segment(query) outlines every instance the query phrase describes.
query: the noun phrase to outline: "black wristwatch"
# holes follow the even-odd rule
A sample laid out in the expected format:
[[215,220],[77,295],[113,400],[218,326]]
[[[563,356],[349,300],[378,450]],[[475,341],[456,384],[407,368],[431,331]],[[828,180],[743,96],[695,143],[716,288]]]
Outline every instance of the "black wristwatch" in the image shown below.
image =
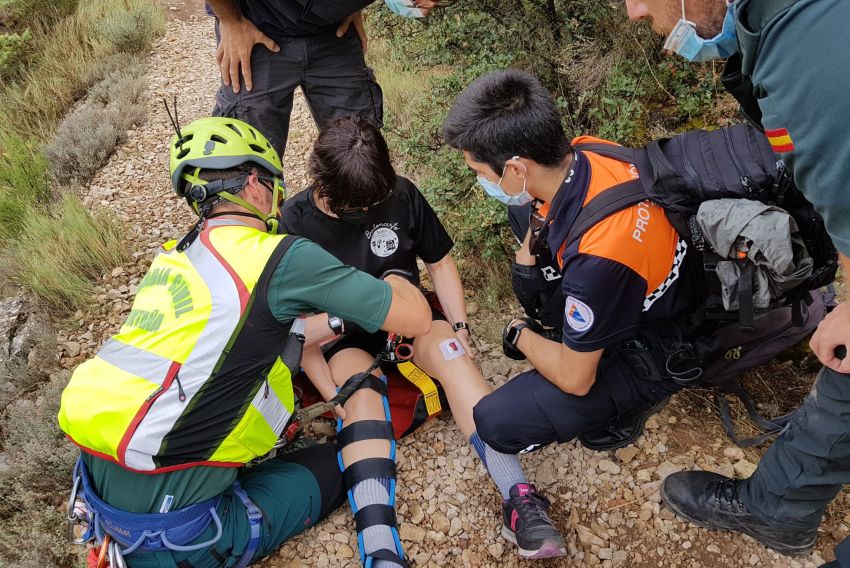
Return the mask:
[[505,340],[514,347],[517,347],[517,343],[521,333],[523,329],[529,328],[529,324],[525,322],[520,320],[520,323],[514,325],[509,328],[505,336]]
[[327,319],[328,326],[335,335],[341,335],[344,331],[344,324],[342,319],[336,316],[328,315],[328,321]]
[[462,329],[465,329],[471,336],[471,329],[467,322],[461,321],[460,321],[453,324],[453,330],[456,332]]

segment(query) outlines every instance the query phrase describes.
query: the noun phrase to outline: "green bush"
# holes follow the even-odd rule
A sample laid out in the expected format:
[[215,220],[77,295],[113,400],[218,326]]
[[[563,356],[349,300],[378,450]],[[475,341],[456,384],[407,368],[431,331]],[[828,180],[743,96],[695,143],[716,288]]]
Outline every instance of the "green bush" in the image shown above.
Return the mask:
[[91,215],[78,198],[66,192],[50,214],[35,208],[28,210],[23,223],[23,228],[14,247],[8,248],[3,264],[5,277],[31,292],[57,313],[66,314],[74,311],[89,301],[93,288],[91,281],[99,278],[104,272],[122,264],[128,257],[126,235],[122,234],[121,227],[105,210]]
[[32,44],[32,34],[30,30],[26,30],[22,33],[4,33],[0,34],[0,79],[6,79],[16,76],[20,71]]
[[457,242],[456,256],[475,260],[465,264],[464,279],[476,283],[503,282],[502,291],[508,291],[506,270],[515,245],[507,227],[505,207],[484,198],[459,153],[443,147],[440,137],[441,124],[455,98],[472,80],[496,68],[515,67],[533,72],[552,93],[562,112],[567,135],[591,134],[634,145],[646,143],[652,135],[716,122],[717,73],[711,66],[689,64],[662,55],[660,40],[647,27],[630,24],[622,4],[585,0],[514,1],[466,0],[452,7],[434,12],[430,18],[420,21],[397,18],[381,7],[372,8],[368,21],[372,37],[380,48],[380,56],[370,58],[381,81],[401,70],[405,81],[389,80],[385,133],[403,172],[414,177]]
[[15,135],[0,131],[0,238],[4,244],[21,232],[28,209],[35,203],[43,205],[48,201],[49,192],[46,173],[46,160],[35,144]]
[[161,9],[154,2],[147,2],[132,6],[129,10],[112,12],[106,15],[99,23],[100,36],[111,44],[118,51],[133,53],[143,53],[149,50],[154,39],[163,33],[165,20]]

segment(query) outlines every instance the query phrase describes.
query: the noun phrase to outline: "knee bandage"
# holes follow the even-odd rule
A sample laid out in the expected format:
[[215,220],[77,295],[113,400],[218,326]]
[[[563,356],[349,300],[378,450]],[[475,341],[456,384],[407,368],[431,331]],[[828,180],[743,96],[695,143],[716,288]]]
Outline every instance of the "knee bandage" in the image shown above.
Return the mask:
[[[396,477],[395,453],[396,447],[387,394],[386,376],[380,378],[370,375],[357,387],[371,389],[381,394],[385,420],[363,420],[351,423],[344,427],[341,420],[337,419],[338,462],[342,473],[349,500],[354,515],[362,563],[367,568],[371,568],[376,560],[407,568],[397,529],[396,513],[394,508]],[[390,450],[388,458],[368,458],[356,461],[345,467],[342,456],[342,449],[349,444],[370,439],[384,439],[390,441]],[[367,551],[365,534],[373,527],[386,527],[391,535],[393,550],[385,547]],[[382,499],[372,498],[377,494],[382,494],[382,489],[386,490],[386,503],[381,503]],[[359,374],[350,378],[341,390],[353,381],[358,380],[363,375]],[[385,537],[382,542],[390,540]]]

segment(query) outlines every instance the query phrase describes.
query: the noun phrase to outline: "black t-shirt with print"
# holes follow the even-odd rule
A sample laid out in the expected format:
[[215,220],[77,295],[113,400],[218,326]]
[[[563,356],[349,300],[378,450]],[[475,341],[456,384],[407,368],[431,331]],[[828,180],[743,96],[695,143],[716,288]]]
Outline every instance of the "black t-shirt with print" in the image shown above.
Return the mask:
[[398,175],[394,195],[384,203],[374,208],[374,217],[369,223],[358,225],[349,224],[322,212],[315,203],[312,189],[307,189],[286,201],[282,211],[282,224],[286,232],[311,239],[346,264],[378,277],[388,270],[399,269],[413,273],[414,283],[418,284],[417,256],[425,263],[437,262],[450,252],[453,242],[433,210],[413,183]]

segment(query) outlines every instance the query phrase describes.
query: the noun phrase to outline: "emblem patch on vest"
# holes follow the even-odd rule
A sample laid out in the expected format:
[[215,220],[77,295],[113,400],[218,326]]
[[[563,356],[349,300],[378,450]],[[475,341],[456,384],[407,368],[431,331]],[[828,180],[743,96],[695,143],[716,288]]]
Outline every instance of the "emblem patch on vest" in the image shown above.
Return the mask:
[[784,128],[779,129],[765,130],[765,134],[774,152],[779,153],[783,153],[792,152],[794,149],[794,144],[789,134],[788,130]]
[[565,306],[565,316],[568,326],[576,331],[581,332],[585,331],[594,325],[594,314],[590,307],[585,303],[570,296],[567,296]]

